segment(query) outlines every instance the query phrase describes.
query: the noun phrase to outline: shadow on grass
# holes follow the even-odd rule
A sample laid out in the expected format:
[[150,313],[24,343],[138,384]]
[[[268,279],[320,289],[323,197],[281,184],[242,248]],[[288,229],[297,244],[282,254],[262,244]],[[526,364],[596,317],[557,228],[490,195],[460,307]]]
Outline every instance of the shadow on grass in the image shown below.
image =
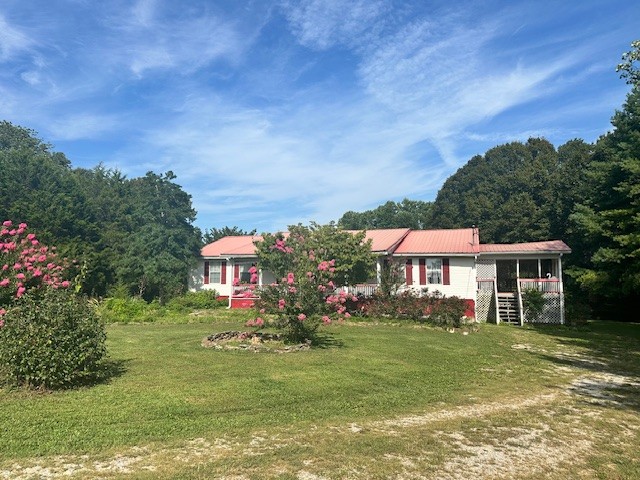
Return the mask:
[[617,408],[626,408],[640,411],[640,323],[630,323],[594,321],[580,327],[539,325],[529,327],[540,334],[552,336],[559,344],[559,348],[554,351],[530,351],[531,354],[564,368],[571,368],[585,371],[585,378],[575,381],[568,390],[590,403],[596,403]]
[[312,344],[313,348],[323,349],[338,348],[343,348],[345,345],[343,341],[337,338],[334,334],[325,332],[317,333],[317,331],[312,340]]
[[118,378],[125,374],[127,371],[127,365],[133,360],[127,359],[122,359],[116,360],[108,358],[102,361],[97,371],[92,374],[92,375],[85,378],[81,381],[69,387],[71,388],[82,387],[90,387],[102,384],[109,384],[113,379]]

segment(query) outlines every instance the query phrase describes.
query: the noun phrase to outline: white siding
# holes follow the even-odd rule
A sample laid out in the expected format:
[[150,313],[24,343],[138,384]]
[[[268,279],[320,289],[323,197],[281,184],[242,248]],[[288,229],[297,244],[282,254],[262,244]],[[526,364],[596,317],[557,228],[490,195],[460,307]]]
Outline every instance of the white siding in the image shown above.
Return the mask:
[[[412,266],[412,283],[411,287],[417,291],[427,287],[429,292],[439,291],[446,296],[457,296],[464,299],[475,300],[476,292],[476,274],[474,257],[430,257],[431,258],[449,258],[449,269],[450,285],[438,284],[434,284],[420,285],[419,262],[420,258],[411,258]],[[420,257],[424,259],[429,257]]]

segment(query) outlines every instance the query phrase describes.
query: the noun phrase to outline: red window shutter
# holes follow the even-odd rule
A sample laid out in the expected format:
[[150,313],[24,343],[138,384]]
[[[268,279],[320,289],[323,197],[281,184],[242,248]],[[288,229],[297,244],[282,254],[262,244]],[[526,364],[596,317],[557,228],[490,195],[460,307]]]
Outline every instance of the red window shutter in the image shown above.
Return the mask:
[[450,269],[449,258],[443,258],[442,261],[442,273],[443,285],[450,285]]
[[425,285],[427,284],[426,277],[426,260],[424,259],[419,259],[419,281],[420,285]]
[[204,261],[204,268],[203,283],[205,284],[209,284],[209,273],[210,275],[209,269],[210,271],[210,266],[209,261]]
[[413,260],[409,259],[406,262],[405,271],[406,283],[408,286],[412,285],[413,281],[412,274],[412,261]]
[[236,264],[235,266],[234,264],[234,283],[237,279],[239,282],[240,278],[240,265]]
[[227,264],[226,260],[222,260],[224,261],[221,261],[221,281],[220,279],[221,284],[226,284],[226,276]]

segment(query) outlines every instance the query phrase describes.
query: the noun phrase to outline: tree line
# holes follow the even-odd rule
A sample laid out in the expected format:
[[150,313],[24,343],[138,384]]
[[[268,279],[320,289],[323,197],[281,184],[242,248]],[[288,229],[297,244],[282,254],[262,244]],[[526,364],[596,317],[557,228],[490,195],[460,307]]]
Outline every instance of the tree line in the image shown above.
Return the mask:
[[117,290],[125,294],[141,296],[148,300],[155,298],[164,300],[183,290],[190,266],[200,247],[200,232],[193,224],[196,214],[191,204],[191,197],[174,182],[176,176],[171,172],[160,174],[149,172],[143,177],[127,179],[121,172],[99,165],[91,169],[73,168],[63,153],[53,151],[50,145],[40,140],[33,131],[2,121],[0,125],[0,218],[26,223],[47,243],[57,246],[59,255],[74,261],[76,280],[84,292],[93,295],[104,295]]

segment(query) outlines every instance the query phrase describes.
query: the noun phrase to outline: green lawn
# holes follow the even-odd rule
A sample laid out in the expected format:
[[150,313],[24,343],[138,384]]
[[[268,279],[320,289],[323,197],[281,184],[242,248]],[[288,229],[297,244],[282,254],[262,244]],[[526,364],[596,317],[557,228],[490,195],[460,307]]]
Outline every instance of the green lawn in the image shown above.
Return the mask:
[[[33,393],[20,390],[0,390],[0,479],[45,468],[61,474],[61,464],[80,465],[77,478],[106,475],[146,478],[251,478],[298,478],[307,474],[327,478],[388,478],[403,469],[406,478],[447,478],[447,471],[474,471],[465,459],[474,458],[473,446],[489,446],[500,453],[518,456],[517,445],[542,444],[551,451],[576,451],[584,446],[585,455],[561,457],[541,473],[558,472],[557,478],[574,478],[565,473],[583,470],[582,478],[633,478],[639,474],[637,446],[640,442],[640,363],[640,325],[594,323],[580,329],[559,327],[535,328],[483,325],[478,333],[466,335],[410,325],[368,324],[335,325],[327,328],[323,348],[288,354],[221,351],[200,347],[201,338],[213,332],[242,328],[234,316],[201,323],[109,325],[108,346],[115,373],[109,382],[94,387],[55,393]],[[97,466],[125,457],[132,465],[101,469]],[[498,470],[485,478],[513,478],[513,472]],[[577,443],[582,430],[589,433],[589,446]],[[592,393],[588,388],[594,380],[602,381]]]

